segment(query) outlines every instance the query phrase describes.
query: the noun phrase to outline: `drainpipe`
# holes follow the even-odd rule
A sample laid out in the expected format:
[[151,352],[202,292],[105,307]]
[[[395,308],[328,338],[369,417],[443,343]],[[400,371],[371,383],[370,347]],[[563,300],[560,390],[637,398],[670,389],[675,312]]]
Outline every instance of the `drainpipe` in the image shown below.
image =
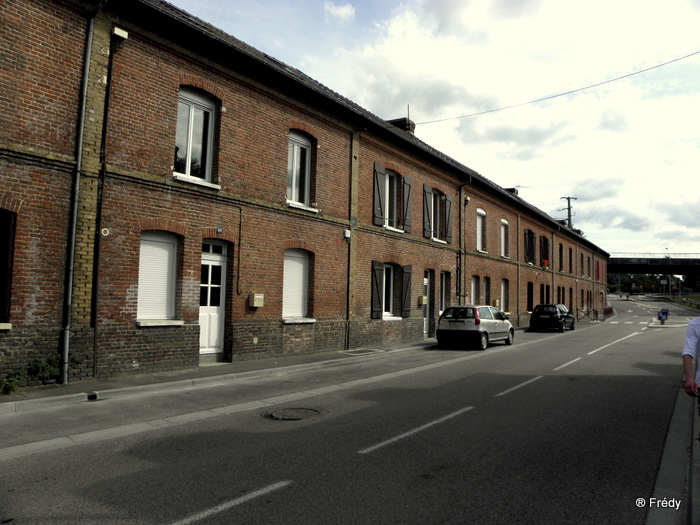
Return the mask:
[[64,322],[61,353],[61,380],[64,385],[68,382],[68,368],[70,345],[70,338],[75,256],[80,188],[80,181],[82,165],[82,160],[88,85],[90,68],[90,60],[92,53],[92,46],[95,18],[107,1],[103,0],[98,6],[88,23],[81,90],[81,104],[79,115],[76,154],[76,163],[74,175],[74,183],[72,197],[72,203],[68,257],[67,264],[66,287],[64,305]]
[[457,294],[458,304],[463,304],[463,298],[467,296],[463,292],[463,272],[466,259],[466,251],[464,247],[463,235],[464,225],[464,208],[468,203],[468,199],[463,198],[463,189],[468,185],[472,183],[472,178],[469,174],[469,180],[458,188],[459,202],[459,252],[457,264]]

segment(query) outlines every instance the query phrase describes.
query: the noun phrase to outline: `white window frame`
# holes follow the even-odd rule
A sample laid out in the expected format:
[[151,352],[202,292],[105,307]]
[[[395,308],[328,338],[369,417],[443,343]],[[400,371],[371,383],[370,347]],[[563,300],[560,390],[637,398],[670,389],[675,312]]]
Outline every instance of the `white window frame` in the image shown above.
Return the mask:
[[486,211],[477,207],[476,227],[477,243],[477,251],[487,253],[486,248]]
[[500,309],[505,312],[509,309],[509,279],[501,279],[500,302]]
[[[311,207],[310,197],[311,179],[311,166],[312,144],[311,140],[303,134],[292,131],[289,133],[288,150],[287,187],[287,194],[286,199],[288,204],[297,204],[307,207]],[[305,152],[305,160],[304,157],[303,152]]]
[[137,321],[140,326],[172,324],[184,324],[175,320],[176,311],[178,239],[174,235],[166,232],[154,231],[146,231],[141,234],[139,261],[139,271],[137,309]]
[[509,250],[509,221],[505,219],[501,219],[500,238],[500,253],[501,257],[508,258],[510,257]]
[[308,309],[309,281],[310,258],[308,253],[303,250],[295,249],[289,249],[284,252],[283,300],[282,311],[282,316],[286,323],[295,320],[309,320]]
[[382,303],[382,312],[383,318],[395,318],[394,309],[394,288],[395,270],[393,266],[385,263],[383,274],[382,295],[381,299]]
[[480,297],[480,293],[481,281],[480,276],[473,275],[471,279],[471,297],[470,301],[472,305],[477,305],[481,301]]
[[433,191],[432,195],[431,210],[432,240],[440,240],[440,199],[441,195],[434,190]]
[[443,271],[440,274],[440,280],[439,303],[439,316],[444,311],[448,304],[449,294],[449,272]]
[[[216,106],[212,100],[192,89],[181,87],[178,101],[178,113],[176,137],[176,151],[178,142],[183,138],[186,142],[185,171],[178,171],[177,162],[174,161],[173,172],[176,179],[219,188],[217,184],[212,183],[212,171]],[[195,145],[193,139],[193,135],[195,131],[193,124],[197,110],[208,116],[208,125],[205,131],[206,149],[203,160],[205,163],[204,172],[198,176],[192,174],[191,169],[193,149]],[[186,113],[182,111],[184,106],[188,109]]]
[[398,194],[399,196],[398,185],[400,180],[398,175],[392,171],[386,169],[386,175],[384,183],[385,189],[384,193],[385,197],[386,215],[384,221],[385,228],[390,229],[393,231],[402,232],[404,231],[398,227]]

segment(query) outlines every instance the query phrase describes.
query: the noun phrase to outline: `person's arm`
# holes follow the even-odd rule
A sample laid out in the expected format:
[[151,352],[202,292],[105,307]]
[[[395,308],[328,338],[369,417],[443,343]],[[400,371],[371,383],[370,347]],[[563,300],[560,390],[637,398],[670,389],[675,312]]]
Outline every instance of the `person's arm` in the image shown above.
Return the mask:
[[695,381],[693,369],[693,360],[692,356],[687,354],[683,356],[683,366],[685,381],[685,390],[686,394],[693,396],[697,396],[699,388],[697,382]]

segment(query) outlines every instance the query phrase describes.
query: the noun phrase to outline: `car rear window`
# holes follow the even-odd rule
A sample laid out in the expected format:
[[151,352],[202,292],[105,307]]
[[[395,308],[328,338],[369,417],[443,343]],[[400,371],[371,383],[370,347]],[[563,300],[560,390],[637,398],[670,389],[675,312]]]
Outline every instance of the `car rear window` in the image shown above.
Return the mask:
[[443,314],[443,318],[448,319],[474,319],[474,308],[467,307],[463,308],[458,308],[450,307],[452,308],[447,308]]

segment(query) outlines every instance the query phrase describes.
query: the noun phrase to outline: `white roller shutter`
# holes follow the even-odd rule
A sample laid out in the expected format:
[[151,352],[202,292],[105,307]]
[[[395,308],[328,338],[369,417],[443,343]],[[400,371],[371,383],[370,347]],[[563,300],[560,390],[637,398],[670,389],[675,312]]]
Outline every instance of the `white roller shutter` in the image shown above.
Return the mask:
[[175,284],[176,272],[177,240],[173,235],[160,232],[146,232],[142,234],[139,268],[138,301],[137,314],[138,319],[174,319],[175,313]]
[[307,317],[308,264],[308,255],[304,252],[300,250],[286,250],[284,257],[283,311],[283,318],[303,317]]

